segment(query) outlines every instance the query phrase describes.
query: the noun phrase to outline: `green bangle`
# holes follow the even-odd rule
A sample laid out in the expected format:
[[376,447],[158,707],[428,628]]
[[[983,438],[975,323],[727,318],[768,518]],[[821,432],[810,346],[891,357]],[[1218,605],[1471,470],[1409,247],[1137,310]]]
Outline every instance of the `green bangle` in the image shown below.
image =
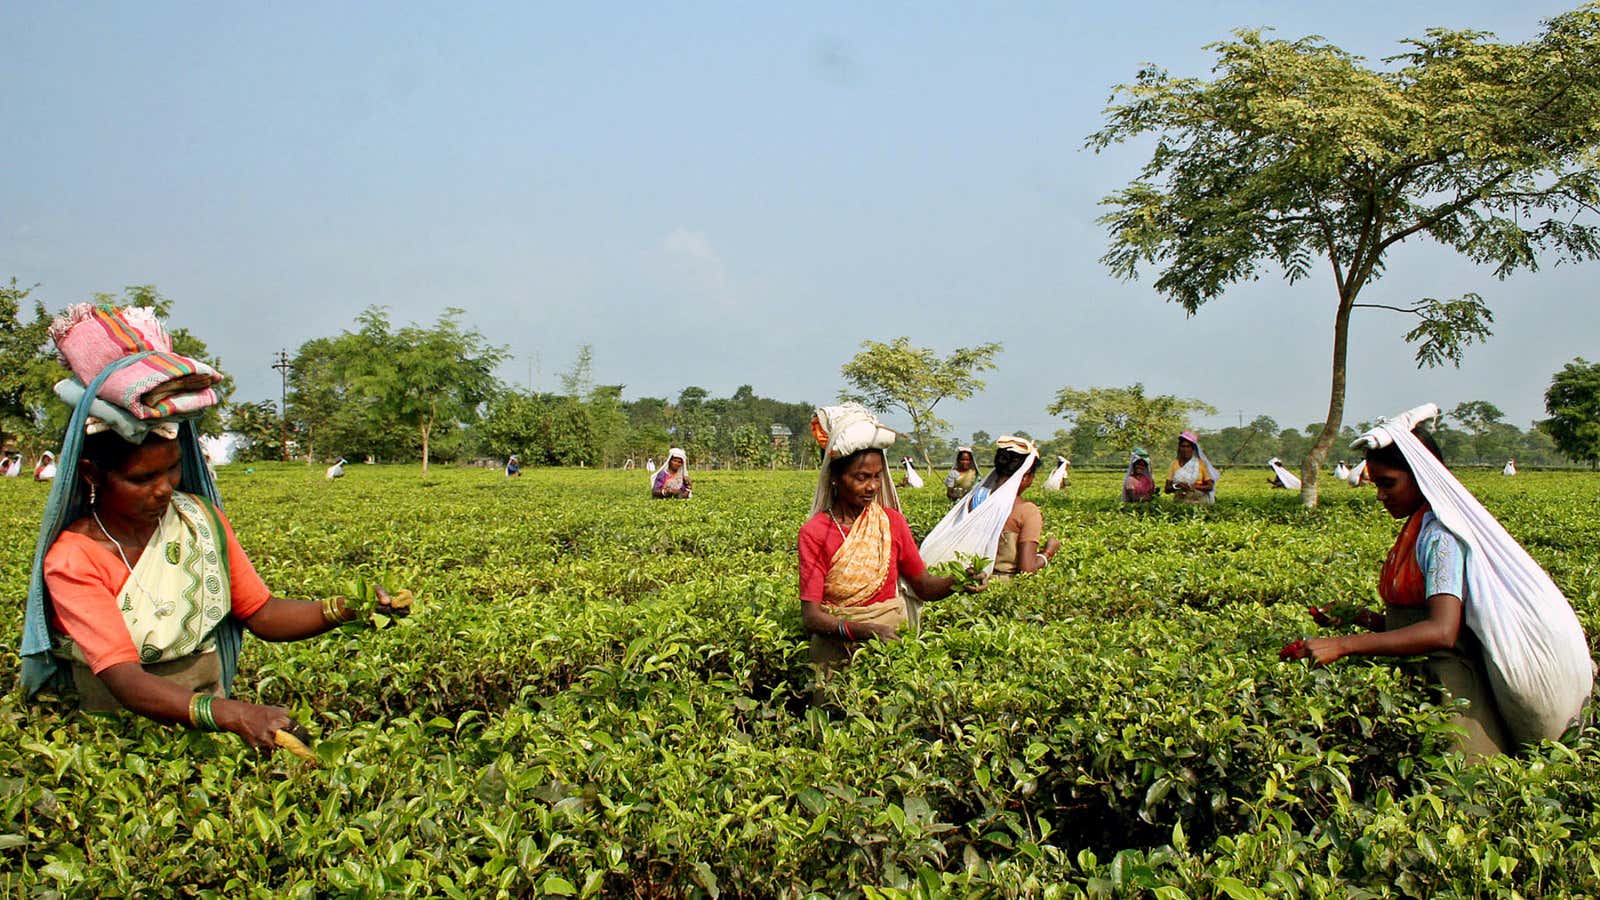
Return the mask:
[[208,731],[219,731],[220,729],[214,718],[212,708],[215,697],[208,693],[197,693],[195,699],[191,701],[191,708],[193,716],[198,727]]

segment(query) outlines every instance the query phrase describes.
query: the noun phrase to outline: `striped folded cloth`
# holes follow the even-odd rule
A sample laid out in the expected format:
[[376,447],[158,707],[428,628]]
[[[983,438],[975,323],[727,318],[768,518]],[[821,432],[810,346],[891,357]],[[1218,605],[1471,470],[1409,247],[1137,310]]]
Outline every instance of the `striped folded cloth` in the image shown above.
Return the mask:
[[196,413],[219,402],[213,386],[223,381],[223,375],[204,363],[172,352],[172,340],[149,307],[125,307],[82,303],[71,306],[51,324],[50,332],[62,361],[84,385],[90,383],[106,365],[125,356],[152,350],[150,355],[113,373],[99,388],[97,396],[143,420]]

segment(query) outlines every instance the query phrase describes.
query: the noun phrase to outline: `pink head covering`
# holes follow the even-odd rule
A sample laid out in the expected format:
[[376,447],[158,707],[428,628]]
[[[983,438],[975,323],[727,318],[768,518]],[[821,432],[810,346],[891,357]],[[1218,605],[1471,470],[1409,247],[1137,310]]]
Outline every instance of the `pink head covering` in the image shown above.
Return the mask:
[[1186,430],[1180,433],[1179,438],[1187,441],[1194,445],[1198,448],[1199,444],[1198,437],[1194,432]]

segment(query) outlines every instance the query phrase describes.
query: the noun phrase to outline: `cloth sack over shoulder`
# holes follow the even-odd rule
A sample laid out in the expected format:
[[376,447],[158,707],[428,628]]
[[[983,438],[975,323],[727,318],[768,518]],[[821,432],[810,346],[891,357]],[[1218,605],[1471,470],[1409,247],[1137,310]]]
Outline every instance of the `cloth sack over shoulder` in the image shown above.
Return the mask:
[[1380,424],[1353,442],[1352,447],[1398,446],[1438,521],[1466,546],[1466,576],[1465,621],[1482,645],[1491,686],[1502,715],[1515,740],[1525,742],[1557,738],[1576,720],[1593,687],[1595,671],[1584,633],[1572,607],[1547,573],[1441,462],[1436,459],[1411,432],[1416,424],[1438,415],[1438,406],[1427,404]]
[[1275,457],[1269,461],[1269,465],[1283,487],[1292,490],[1300,490],[1302,486],[1301,479],[1283,466],[1279,458]]
[[1071,462],[1063,456],[1058,456],[1058,464],[1044,483],[1044,489],[1050,491],[1061,491],[1065,484],[1067,472]]
[[906,474],[907,485],[914,489],[921,489],[924,485],[924,481],[916,469],[912,460],[908,456],[903,462]]
[[1020,489],[1020,483],[1037,459],[1037,450],[1030,450],[1020,467],[1004,483],[997,486],[998,474],[992,471],[984,482],[991,487],[989,495],[975,510],[970,508],[968,499],[959,500],[926,537],[919,548],[923,561],[930,567],[955,559],[959,554],[983,556],[991,561],[984,571],[992,573],[993,563],[1004,527]]
[[1347,482],[1353,487],[1359,487],[1362,483],[1363,478],[1366,470],[1366,462],[1363,460],[1355,466],[1350,468],[1346,477]]

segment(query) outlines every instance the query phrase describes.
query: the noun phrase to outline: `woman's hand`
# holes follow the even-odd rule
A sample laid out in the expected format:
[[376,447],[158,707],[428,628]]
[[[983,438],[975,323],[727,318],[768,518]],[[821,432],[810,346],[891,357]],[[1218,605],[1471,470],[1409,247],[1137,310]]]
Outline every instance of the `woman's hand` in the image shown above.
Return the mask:
[[222,729],[239,735],[247,744],[256,749],[271,752],[277,748],[276,731],[291,729],[294,725],[286,709],[273,706],[264,706],[237,701],[217,700],[213,706],[213,716]]
[[1347,655],[1343,639],[1339,637],[1300,639],[1285,646],[1279,653],[1280,660],[1286,661],[1304,659],[1310,660],[1317,666],[1326,665]]
[[859,639],[874,639],[886,641],[895,641],[899,639],[898,629],[889,625],[862,623],[852,623],[849,630]]
[[376,603],[373,613],[397,618],[409,615],[414,598],[410,590],[403,589],[394,595],[390,595],[381,585],[375,585]]
[[1052,537],[1047,540],[1043,551],[1043,555],[1052,558],[1059,550],[1062,545],[1060,540],[1056,537]]
[[1314,623],[1322,627],[1336,627],[1343,624],[1342,620],[1329,614],[1328,610],[1323,607],[1311,606],[1307,608],[1308,614]]

